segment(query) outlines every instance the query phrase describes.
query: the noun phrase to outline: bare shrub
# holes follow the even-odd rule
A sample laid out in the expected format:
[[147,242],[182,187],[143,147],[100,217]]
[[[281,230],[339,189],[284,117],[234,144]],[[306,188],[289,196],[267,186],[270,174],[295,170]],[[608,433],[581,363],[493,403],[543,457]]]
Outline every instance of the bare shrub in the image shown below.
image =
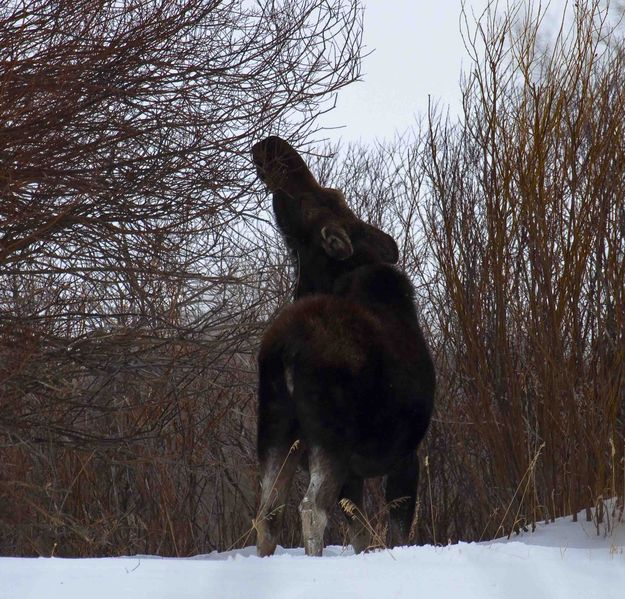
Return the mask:
[[308,0],[257,3],[206,0],[92,1],[14,0],[0,7],[0,451],[0,553],[83,555],[142,552],[183,555],[231,545],[250,522],[255,500],[253,442],[256,337],[285,287],[283,259],[270,247],[248,156],[250,143],[269,133],[280,133],[295,141],[314,133],[316,114],[331,107],[332,94],[359,75],[360,11],[357,2]]
[[[442,274],[445,294],[436,296],[437,330],[445,334],[445,351],[439,353],[441,377],[450,388],[440,401],[451,449],[458,460],[458,480],[468,481],[446,499],[465,509],[470,525],[453,524],[449,537],[491,537],[593,505],[597,497],[618,493],[610,478],[612,441],[618,449],[617,461],[623,460],[623,395],[625,320],[623,296],[625,209],[621,171],[625,106],[623,71],[624,46],[622,28],[611,29],[609,13],[595,4],[578,4],[569,30],[564,26],[553,45],[540,46],[540,15],[517,8],[499,16],[491,14],[477,26],[477,38],[469,38],[469,51],[483,54],[466,79],[464,90],[464,117],[458,126],[431,115],[424,164],[430,186],[423,213],[436,266]],[[452,525],[441,508],[440,527],[446,531]],[[449,467],[440,459],[441,481]]]

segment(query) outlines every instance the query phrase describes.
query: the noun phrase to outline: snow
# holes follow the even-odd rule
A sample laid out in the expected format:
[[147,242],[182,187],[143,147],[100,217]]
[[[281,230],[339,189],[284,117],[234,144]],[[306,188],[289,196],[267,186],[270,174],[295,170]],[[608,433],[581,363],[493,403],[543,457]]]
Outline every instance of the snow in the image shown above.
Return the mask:
[[273,558],[257,558],[252,548],[181,559],[146,556],[88,559],[35,558],[0,558],[0,599],[139,599],[143,598],[236,599],[370,599],[404,599],[420,597],[431,599],[528,599],[625,599],[625,524],[613,525],[609,534],[602,528],[598,534],[594,524],[580,518],[577,523],[565,518],[512,538],[479,543],[460,543],[443,547],[428,546],[396,548],[355,556],[351,549],[333,546],[325,549],[323,558],[307,558],[301,549],[279,549]]

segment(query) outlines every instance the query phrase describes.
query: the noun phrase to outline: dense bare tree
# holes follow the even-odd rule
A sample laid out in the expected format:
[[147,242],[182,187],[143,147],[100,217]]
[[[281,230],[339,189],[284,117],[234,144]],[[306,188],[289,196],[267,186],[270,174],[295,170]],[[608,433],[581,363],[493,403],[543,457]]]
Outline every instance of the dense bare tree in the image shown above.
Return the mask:
[[[0,7],[0,452],[0,552],[51,553],[56,542],[63,553],[90,553],[117,550],[186,553],[229,543],[246,511],[239,509],[236,477],[244,487],[252,472],[231,468],[249,439],[232,431],[253,416],[248,405],[254,378],[249,357],[260,322],[271,312],[272,290],[265,279],[284,285],[278,262],[272,258],[258,193],[250,186],[249,146],[265,134],[279,133],[297,141],[315,134],[315,116],[332,106],[333,93],[358,76],[362,11],[355,0],[289,0],[252,3],[241,0],[11,0]],[[231,495],[232,527],[213,501]],[[219,425],[229,413],[230,430]]]

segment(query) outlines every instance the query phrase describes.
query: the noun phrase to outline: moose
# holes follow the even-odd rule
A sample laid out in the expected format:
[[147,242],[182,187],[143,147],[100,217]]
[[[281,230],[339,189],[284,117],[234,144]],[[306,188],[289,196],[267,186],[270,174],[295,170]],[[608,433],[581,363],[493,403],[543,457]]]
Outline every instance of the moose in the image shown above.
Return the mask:
[[252,146],[252,154],[259,177],[273,194],[273,208],[278,226],[295,263],[298,279],[294,302],[283,309],[264,334],[259,353],[258,442],[261,482],[260,505],[256,520],[258,556],[269,556],[276,550],[288,488],[301,461],[311,474],[308,488],[299,506],[305,554],[321,556],[329,509],[340,500],[348,519],[350,541],[357,554],[369,547],[370,533],[354,512],[362,513],[364,479],[386,475],[386,499],[389,503],[389,547],[407,544],[415,507],[419,469],[416,449],[427,431],[433,407],[436,378],[433,363],[417,318],[410,280],[394,266],[398,259],[397,245],[389,235],[355,217],[340,191],[320,186],[295,148],[279,137],[270,137]]

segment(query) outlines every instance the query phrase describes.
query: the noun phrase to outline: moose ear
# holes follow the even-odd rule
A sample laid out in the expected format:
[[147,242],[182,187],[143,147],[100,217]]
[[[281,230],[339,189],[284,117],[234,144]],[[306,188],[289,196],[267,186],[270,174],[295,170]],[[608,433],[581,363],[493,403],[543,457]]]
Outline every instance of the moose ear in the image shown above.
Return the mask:
[[267,186],[271,192],[282,190],[292,195],[299,192],[319,189],[319,185],[299,153],[286,141],[276,136],[271,136],[251,146],[252,160],[256,167],[258,176]]
[[378,257],[384,262],[391,264],[396,264],[399,259],[399,251],[395,240],[389,235],[377,228],[373,226],[363,222],[364,230],[364,235],[360,242],[366,245],[368,250]]
[[352,256],[354,250],[350,239],[345,230],[337,225],[330,224],[321,229],[322,247],[328,256],[337,260],[344,260]]

